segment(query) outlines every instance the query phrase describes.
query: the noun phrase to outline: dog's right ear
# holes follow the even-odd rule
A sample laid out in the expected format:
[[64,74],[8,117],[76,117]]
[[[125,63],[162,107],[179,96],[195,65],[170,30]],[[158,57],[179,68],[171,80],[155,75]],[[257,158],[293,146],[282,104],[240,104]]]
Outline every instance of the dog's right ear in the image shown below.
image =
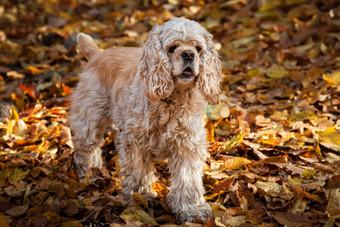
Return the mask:
[[162,46],[162,44],[160,36],[162,32],[162,25],[156,25],[150,32],[147,40],[144,45],[142,57],[139,64],[139,72],[141,77],[145,84],[145,93],[148,98],[152,101],[158,101],[165,98],[169,97],[174,89],[174,85],[173,80],[171,74],[171,65],[168,57]]
[[89,60],[94,56],[100,52],[101,52],[101,49],[95,44],[93,39],[90,36],[83,33],[79,33],[77,36],[77,42],[79,45],[80,52]]

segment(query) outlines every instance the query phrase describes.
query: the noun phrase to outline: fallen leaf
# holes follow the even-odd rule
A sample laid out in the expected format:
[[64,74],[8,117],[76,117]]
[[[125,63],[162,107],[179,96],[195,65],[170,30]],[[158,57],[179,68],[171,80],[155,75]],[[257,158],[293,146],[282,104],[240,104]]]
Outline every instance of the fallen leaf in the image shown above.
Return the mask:
[[2,212],[1,214],[0,212],[0,226],[5,227],[9,227],[9,226],[6,221],[5,217]]
[[257,181],[255,184],[256,187],[263,190],[265,193],[274,197],[275,197],[279,196],[280,192],[282,188],[283,187],[279,184],[275,182],[271,182]]
[[28,205],[24,205],[22,206],[16,206],[6,211],[6,213],[10,215],[15,217],[19,216],[23,214],[27,211],[28,207]]
[[237,157],[229,159],[224,162],[224,169],[229,170],[239,169],[245,165],[246,165],[252,162],[252,161],[249,160],[245,158],[240,157]]
[[334,86],[339,85],[340,81],[340,71],[336,71],[330,74],[324,74],[322,75],[323,79],[329,83],[329,84],[334,85]]
[[225,103],[220,101],[217,105],[208,105],[206,108],[206,114],[209,119],[213,120],[217,120],[221,118],[226,118],[228,117],[230,113],[229,106]]

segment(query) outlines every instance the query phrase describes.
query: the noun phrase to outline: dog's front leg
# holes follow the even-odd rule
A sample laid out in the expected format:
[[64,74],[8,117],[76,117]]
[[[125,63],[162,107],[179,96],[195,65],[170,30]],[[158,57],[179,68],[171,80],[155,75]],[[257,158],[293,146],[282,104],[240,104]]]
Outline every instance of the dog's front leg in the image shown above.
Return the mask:
[[147,199],[155,197],[158,194],[152,189],[152,185],[157,179],[154,173],[154,165],[152,161],[151,153],[145,150],[139,149],[134,145],[128,143],[126,140],[122,139],[125,135],[119,135],[117,139],[120,140],[118,144],[117,148],[119,152],[119,157],[120,173],[123,177],[122,184],[123,189],[122,191],[124,195],[128,198],[135,192],[145,195]]
[[205,162],[205,149],[203,148],[193,151],[182,151],[179,153],[172,154],[168,162],[169,167],[171,174],[171,184],[170,191],[167,197],[167,199],[169,206],[176,215],[177,220],[182,223],[186,221],[192,221],[196,218],[206,221],[208,217],[212,216],[211,208],[204,198],[204,191],[202,179],[204,160]]

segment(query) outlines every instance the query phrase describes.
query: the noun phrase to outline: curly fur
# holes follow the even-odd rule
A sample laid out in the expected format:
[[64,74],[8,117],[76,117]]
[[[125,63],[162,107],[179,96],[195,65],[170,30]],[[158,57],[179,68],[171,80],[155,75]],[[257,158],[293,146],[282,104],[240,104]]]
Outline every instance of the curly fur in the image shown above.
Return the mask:
[[70,113],[70,125],[73,132],[74,152],[74,160],[78,174],[82,179],[90,168],[101,168],[103,164],[101,157],[100,145],[106,127],[113,123],[121,130],[115,140],[119,155],[120,173],[123,177],[122,185],[124,194],[129,197],[134,191],[150,197],[156,196],[151,186],[155,179],[153,161],[168,159],[168,166],[171,173],[171,185],[167,199],[169,206],[176,215],[180,222],[191,221],[196,217],[206,220],[211,214],[211,208],[204,198],[204,190],[202,182],[203,166],[207,156],[205,137],[205,131],[202,124],[202,114],[207,103],[216,101],[220,91],[220,83],[221,77],[220,62],[212,41],[212,37],[201,25],[196,22],[182,18],[175,18],[164,24],[155,26],[150,33],[143,49],[139,48],[114,48],[101,51],[94,43],[91,37],[81,33],[77,36],[81,51],[89,60],[84,72],[80,76],[80,80],[72,96],[73,100]]

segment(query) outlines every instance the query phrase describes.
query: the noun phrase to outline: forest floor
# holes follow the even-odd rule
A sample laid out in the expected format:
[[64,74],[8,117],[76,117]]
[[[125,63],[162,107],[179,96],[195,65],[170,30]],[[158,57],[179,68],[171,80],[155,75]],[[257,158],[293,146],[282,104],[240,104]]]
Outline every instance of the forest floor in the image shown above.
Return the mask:
[[72,145],[67,113],[71,94],[86,60],[77,50],[75,37],[78,32],[92,34],[100,48],[124,46],[142,46],[151,28],[157,23],[162,23],[174,17],[182,16],[198,21],[211,32],[222,61],[223,77],[221,101],[216,105],[208,106],[205,117],[210,156],[204,168],[205,197],[211,204],[214,217],[204,224],[198,220],[185,226],[340,226],[340,12],[340,7],[336,0],[284,0],[276,1],[234,0],[226,1],[154,0],[150,1],[116,0],[34,0],[18,1],[4,0],[0,6],[0,142],[0,226],[61,226],[65,227],[82,226],[176,226],[176,220],[166,204],[170,175],[164,162],[155,164],[159,179],[153,186],[158,195],[152,206],[139,194],[135,194],[129,203],[121,193],[121,180],[117,163],[117,152],[114,148],[115,131],[106,131],[103,147],[104,168],[96,171],[103,178],[92,182],[88,181],[80,182],[72,167]]

